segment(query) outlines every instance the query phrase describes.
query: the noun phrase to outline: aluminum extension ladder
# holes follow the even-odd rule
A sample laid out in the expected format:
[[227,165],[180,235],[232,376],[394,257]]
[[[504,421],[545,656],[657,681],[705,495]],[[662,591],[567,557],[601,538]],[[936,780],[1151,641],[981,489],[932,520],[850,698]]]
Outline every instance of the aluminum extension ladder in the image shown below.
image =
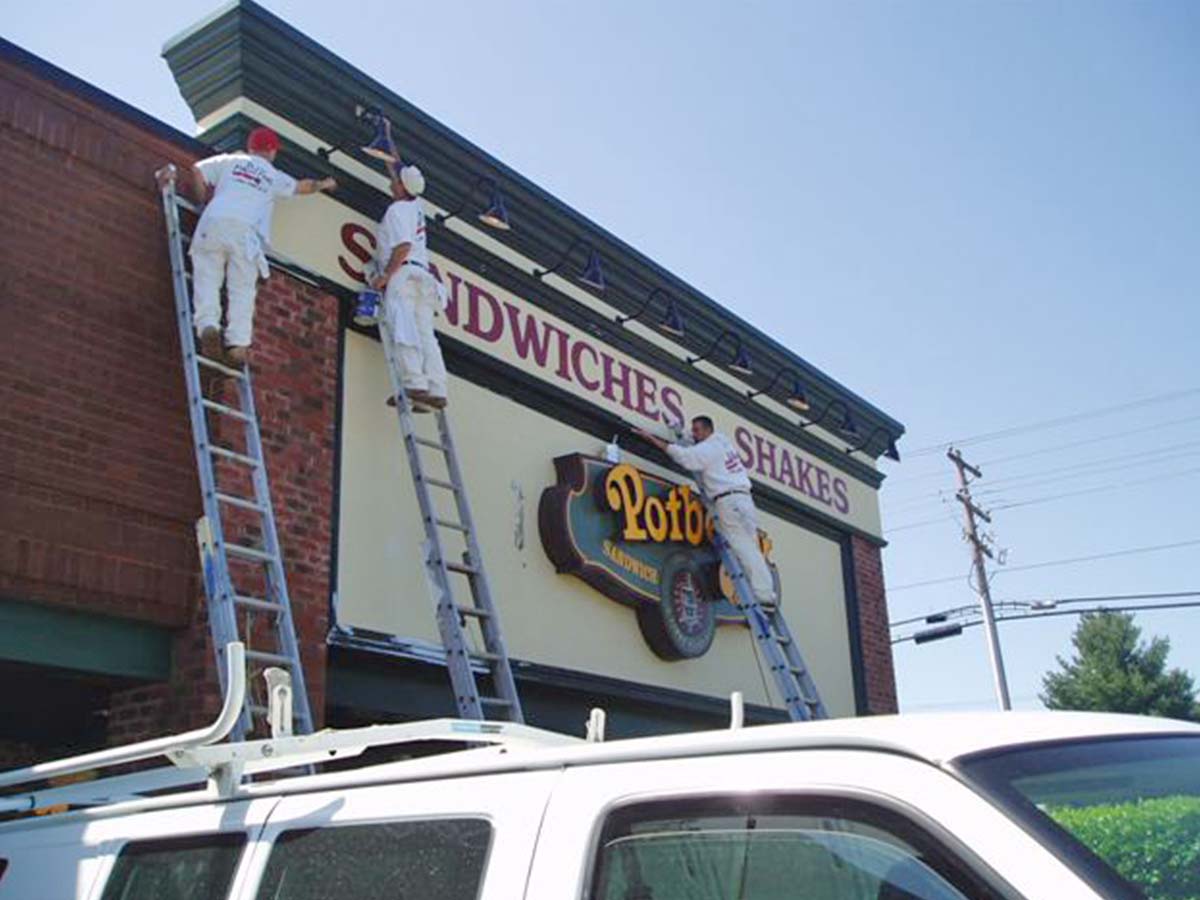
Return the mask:
[[[420,510],[425,536],[422,548],[423,563],[459,714],[463,719],[525,722],[484,563],[449,422],[444,410],[434,410],[431,416],[436,422],[437,438],[419,435],[412,403],[404,389],[399,361],[386,311],[381,311],[379,327],[401,431]],[[431,493],[432,488],[447,492],[453,497],[457,520],[443,517]],[[421,447],[441,454],[448,479],[431,476],[429,462],[422,456]],[[460,576],[467,581],[472,602],[462,605],[456,601],[450,576]],[[460,560],[449,559],[444,532],[457,532],[465,548]],[[484,695],[476,676],[481,668],[490,676],[492,695]],[[471,632],[484,648],[472,647]]]
[[757,600],[741,565],[721,532],[715,506],[700,488],[700,493],[714,520],[713,543],[724,567],[731,580],[757,646],[766,660],[791,720],[804,721],[829,718],[815,682],[784,617],[780,603],[767,607]]
[[[292,675],[293,730],[303,734],[312,732],[313,725],[272,506],[249,365],[241,371],[199,354],[196,344],[184,244],[190,239],[180,225],[180,208],[195,213],[197,208],[176,193],[174,166],[168,167],[170,177],[161,190],[190,417],[204,512],[196,527],[203,572],[209,623],[223,690],[227,690],[226,645],[238,641],[245,643],[247,665],[257,672],[276,665]],[[268,704],[248,694],[233,732],[235,740],[245,740],[259,724],[261,732],[267,728]],[[243,448],[239,450],[214,442],[207,416],[213,414],[216,432],[241,425]],[[225,379],[236,384],[237,407],[206,397],[205,389]],[[235,530],[255,536],[247,544],[225,539],[226,518]],[[202,367],[210,377],[202,380]],[[252,686],[262,679],[249,679]],[[252,490],[246,490],[247,476]]]

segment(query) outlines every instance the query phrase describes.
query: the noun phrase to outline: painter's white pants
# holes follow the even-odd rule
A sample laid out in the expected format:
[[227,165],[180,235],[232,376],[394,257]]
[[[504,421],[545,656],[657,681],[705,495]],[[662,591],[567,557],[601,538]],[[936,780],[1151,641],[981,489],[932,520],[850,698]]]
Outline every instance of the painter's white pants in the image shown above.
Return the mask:
[[426,272],[406,273],[392,278],[387,287],[385,303],[396,345],[403,383],[406,390],[427,391],[431,396],[443,398],[447,397],[447,373],[434,327],[434,320],[441,305],[435,282]]
[[760,603],[774,603],[776,599],[773,579],[768,565],[760,549],[758,539],[758,516],[751,495],[742,493],[734,493],[718,499],[715,504],[720,530],[745,573],[752,591]]
[[245,347],[250,346],[255,303],[256,283],[259,273],[259,242],[253,226],[231,219],[217,219],[210,222],[202,222],[195,232],[190,250],[193,266],[194,325],[198,334],[210,327],[221,327],[220,287],[225,282],[228,298],[228,323],[225,333],[226,346]]

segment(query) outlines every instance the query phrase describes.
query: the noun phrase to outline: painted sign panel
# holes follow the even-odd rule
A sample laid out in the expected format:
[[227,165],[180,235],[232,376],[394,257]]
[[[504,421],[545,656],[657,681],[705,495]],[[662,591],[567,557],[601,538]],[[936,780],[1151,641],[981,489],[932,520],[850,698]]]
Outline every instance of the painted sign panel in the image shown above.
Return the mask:
[[[445,257],[433,253],[432,262],[450,293],[450,306],[437,321],[438,329],[477,349],[548,382],[584,400],[644,427],[662,427],[698,413],[708,414],[734,442],[752,478],[806,505],[875,535],[881,533],[877,500],[873,488],[817,461],[780,438],[747,421],[573,325]],[[272,241],[282,253],[352,289],[361,288],[363,266],[374,252],[374,224],[332,199],[322,197],[278,204]]]
[[[633,608],[645,642],[664,660],[699,657],[709,650],[718,623],[745,623],[733,589],[711,544],[712,522],[699,498],[689,486],[643,472],[628,463],[615,464],[579,453],[554,460],[557,484],[544,490],[539,504],[538,525],[543,547],[559,573],[573,574],[609,598]],[[764,533],[759,536],[770,563],[770,545]],[[777,570],[772,566],[780,596]]]

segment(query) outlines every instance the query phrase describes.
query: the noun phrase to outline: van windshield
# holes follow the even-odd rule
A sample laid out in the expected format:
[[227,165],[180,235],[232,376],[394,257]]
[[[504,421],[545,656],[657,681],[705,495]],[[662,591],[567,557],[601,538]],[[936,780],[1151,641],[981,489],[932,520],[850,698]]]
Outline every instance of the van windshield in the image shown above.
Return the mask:
[[1086,740],[986,754],[959,761],[958,768],[988,795],[1053,848],[1105,897],[1145,897],[1151,900],[1195,900],[1200,897],[1200,736]]

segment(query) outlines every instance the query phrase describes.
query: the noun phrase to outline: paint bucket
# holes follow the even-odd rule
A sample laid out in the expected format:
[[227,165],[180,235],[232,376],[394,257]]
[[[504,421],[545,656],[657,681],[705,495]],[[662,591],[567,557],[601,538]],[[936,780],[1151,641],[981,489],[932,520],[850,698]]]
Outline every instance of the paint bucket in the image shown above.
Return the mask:
[[359,293],[356,303],[353,319],[356,325],[367,327],[377,324],[379,320],[379,308],[381,300],[380,292],[373,290],[366,290]]

